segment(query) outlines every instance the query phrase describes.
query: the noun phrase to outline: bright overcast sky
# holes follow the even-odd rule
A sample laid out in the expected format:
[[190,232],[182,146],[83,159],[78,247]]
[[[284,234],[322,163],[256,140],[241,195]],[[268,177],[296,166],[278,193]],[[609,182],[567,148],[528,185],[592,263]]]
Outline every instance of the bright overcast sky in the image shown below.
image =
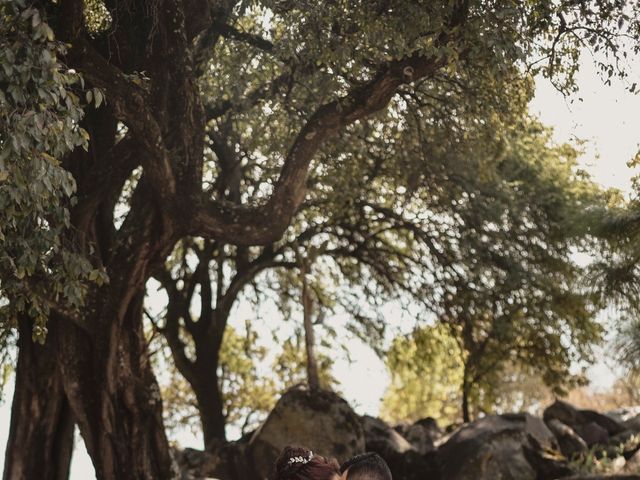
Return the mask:
[[[611,86],[604,86],[597,74],[594,64],[585,60],[582,69],[578,76],[577,82],[580,86],[580,92],[570,99],[566,99],[554,89],[548,81],[540,78],[536,83],[536,95],[531,105],[531,111],[539,116],[545,124],[553,127],[557,141],[572,141],[577,139],[587,141],[586,150],[581,160],[582,165],[598,182],[605,186],[618,188],[630,192],[632,172],[625,164],[637,153],[640,140],[640,95],[629,93],[619,81],[613,82]],[[633,77],[630,82],[638,81],[640,85],[640,58],[633,63]]]
[[[603,85],[591,63],[586,62],[577,79],[581,89],[574,99],[564,99],[545,79],[537,82],[536,96],[531,107],[532,112],[538,114],[544,123],[554,128],[556,140],[563,142],[577,139],[587,141],[586,152],[581,161],[583,166],[598,182],[607,187],[615,187],[629,193],[632,173],[625,164],[636,154],[640,140],[640,95],[629,94],[618,81],[609,87]],[[341,389],[348,401],[361,413],[377,414],[380,398],[386,387],[388,379],[383,363],[368,349],[358,342],[353,342],[352,351],[353,365],[339,359],[335,368],[337,377],[341,383]],[[78,451],[74,456],[71,480],[88,480],[95,477],[90,462],[85,451]],[[4,452],[9,426],[11,392],[7,392],[7,400],[0,408],[0,451]],[[612,379],[611,371],[602,363],[592,369],[590,376],[595,386],[607,387]],[[635,76],[640,77],[640,61],[636,61],[634,70]],[[0,455],[0,472],[4,462],[4,455]],[[637,81],[640,85],[640,78],[635,78],[630,82]]]

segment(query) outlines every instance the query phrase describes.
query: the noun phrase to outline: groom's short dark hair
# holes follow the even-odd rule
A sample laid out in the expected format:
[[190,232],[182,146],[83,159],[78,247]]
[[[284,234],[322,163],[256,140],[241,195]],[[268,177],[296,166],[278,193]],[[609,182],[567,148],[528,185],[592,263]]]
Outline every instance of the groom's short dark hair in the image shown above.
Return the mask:
[[354,457],[343,464],[340,469],[342,474],[348,469],[347,480],[392,480],[392,476],[389,468],[385,461],[377,453],[369,452]]

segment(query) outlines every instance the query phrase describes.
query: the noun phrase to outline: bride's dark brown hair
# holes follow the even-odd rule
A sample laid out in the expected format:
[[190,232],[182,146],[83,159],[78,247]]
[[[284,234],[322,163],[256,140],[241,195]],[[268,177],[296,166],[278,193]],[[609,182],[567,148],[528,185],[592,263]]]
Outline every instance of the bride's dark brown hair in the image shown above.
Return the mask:
[[311,451],[302,447],[287,446],[283,451],[278,458],[276,462],[276,471],[274,480],[333,480],[336,475],[340,477],[340,470],[339,465],[336,460],[327,458],[317,455],[313,455]]

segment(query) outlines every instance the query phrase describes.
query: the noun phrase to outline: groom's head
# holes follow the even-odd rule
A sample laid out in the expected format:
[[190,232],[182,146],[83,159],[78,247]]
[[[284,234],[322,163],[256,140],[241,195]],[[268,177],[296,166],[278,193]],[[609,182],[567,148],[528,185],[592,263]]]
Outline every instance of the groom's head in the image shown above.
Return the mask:
[[345,462],[341,467],[342,478],[345,480],[392,480],[392,476],[388,466],[384,460],[376,453],[369,452],[364,454],[359,455]]

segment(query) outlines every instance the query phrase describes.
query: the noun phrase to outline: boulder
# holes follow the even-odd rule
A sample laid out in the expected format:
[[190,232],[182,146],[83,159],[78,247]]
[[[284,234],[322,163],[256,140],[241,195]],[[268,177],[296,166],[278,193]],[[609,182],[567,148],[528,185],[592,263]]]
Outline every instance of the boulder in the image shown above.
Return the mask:
[[609,435],[606,429],[594,422],[590,422],[585,424],[575,426],[575,431],[586,443],[590,447],[597,445],[605,445],[609,443]]
[[563,480],[640,480],[640,475],[613,474],[611,475],[580,475],[563,478]]
[[391,427],[381,420],[370,416],[363,416],[362,421],[365,439],[365,450],[378,453],[388,464],[393,476],[394,480],[423,480],[436,473],[437,467],[425,457],[395,429]]
[[547,422],[552,419],[558,420],[564,424],[573,428],[577,425],[585,423],[585,420],[580,411],[568,403],[560,400],[557,400],[543,411],[543,417],[544,421]]
[[366,450],[375,451],[382,455],[387,452],[391,451],[401,453],[411,450],[415,450],[411,443],[398,432],[383,421],[377,418],[366,415],[361,418],[365,441],[365,446]]
[[412,424],[408,422],[402,422],[395,424],[393,427],[394,430],[406,438],[406,433],[411,426]]
[[404,429],[403,435],[413,446],[417,451],[423,455],[436,449],[436,442],[445,434],[439,427],[434,419],[429,417],[416,422],[412,425]]
[[420,426],[423,430],[427,431],[429,436],[431,440],[435,441],[445,433],[440,427],[437,422],[433,417],[426,417],[415,422],[412,426]]
[[547,423],[547,425],[551,431],[557,438],[560,450],[564,456],[570,459],[588,450],[588,446],[584,440],[570,427],[555,418],[551,418]]
[[635,416],[632,416],[624,421],[623,424],[624,428],[633,432],[640,434],[640,414],[639,414]]
[[463,426],[438,450],[438,461],[442,478],[449,480],[535,480],[539,478],[557,478],[571,473],[564,462],[554,435],[540,419],[527,414],[515,414],[513,415],[489,416]]
[[579,410],[587,424],[592,422],[598,425],[607,431],[608,435],[611,436],[618,434],[625,430],[624,426],[607,415],[603,414],[590,410]]
[[626,430],[613,436],[609,437],[606,445],[600,444],[598,446],[594,453],[597,459],[604,457],[611,459],[618,457],[629,460],[640,448],[640,435],[636,434],[633,432]]
[[626,472],[633,473],[640,473],[640,451],[637,452],[627,459],[624,469]]
[[579,435],[590,447],[596,445],[608,445],[610,437],[623,433],[626,427],[610,417],[591,410],[580,410],[565,402],[557,400],[544,411],[543,418],[547,424],[552,420],[557,420],[569,427]]
[[420,420],[412,424],[404,423],[396,425],[393,429],[409,441],[409,442],[420,454],[424,455],[436,449],[436,444],[444,435],[444,431],[439,427],[437,422],[431,416]]
[[246,445],[240,443],[232,442],[219,447],[213,451],[204,451],[187,448],[174,454],[177,465],[181,473],[180,480],[206,480],[213,479],[236,480],[246,480],[255,478],[255,474],[246,460]]
[[265,421],[252,437],[247,445],[247,459],[258,478],[266,478],[271,474],[275,459],[286,445],[302,445],[323,456],[333,457],[342,462],[355,455],[364,452],[365,442],[362,424],[347,402],[334,393],[325,391],[310,391],[299,387],[290,390],[283,395]]

